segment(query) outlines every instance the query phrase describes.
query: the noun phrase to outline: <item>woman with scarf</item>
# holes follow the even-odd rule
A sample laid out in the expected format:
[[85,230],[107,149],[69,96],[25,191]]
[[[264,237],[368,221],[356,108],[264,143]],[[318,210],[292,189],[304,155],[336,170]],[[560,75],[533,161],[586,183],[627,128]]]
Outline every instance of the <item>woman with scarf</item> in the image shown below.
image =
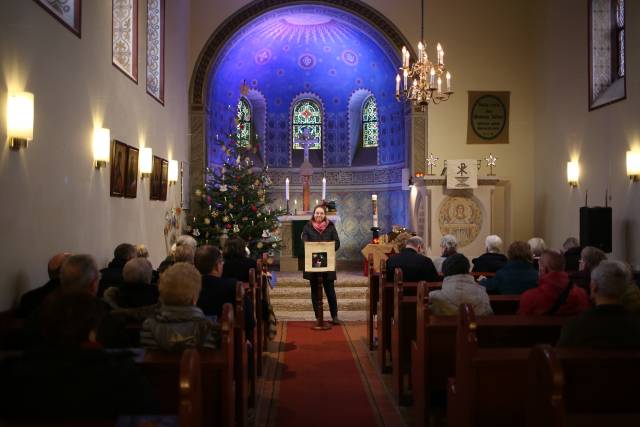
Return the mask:
[[[334,224],[327,219],[325,206],[317,205],[314,209],[312,218],[304,227],[301,236],[302,242],[325,242],[334,241],[336,252],[340,246],[340,242],[338,234]],[[338,316],[337,301],[334,286],[334,282],[336,279],[336,272],[314,273],[305,271],[302,277],[310,281],[311,291],[311,296],[314,312],[317,319],[319,316],[318,309],[319,303],[317,299],[316,287],[318,276],[322,277],[323,286],[329,305],[332,323],[337,324],[341,324]]]

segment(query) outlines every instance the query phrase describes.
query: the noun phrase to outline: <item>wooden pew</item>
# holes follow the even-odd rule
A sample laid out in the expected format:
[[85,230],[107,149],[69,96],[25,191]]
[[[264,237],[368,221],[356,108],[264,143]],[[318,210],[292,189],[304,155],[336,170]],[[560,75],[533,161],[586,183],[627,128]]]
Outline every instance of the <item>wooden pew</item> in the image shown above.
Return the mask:
[[375,350],[376,346],[374,332],[374,319],[377,313],[377,306],[379,298],[378,295],[380,283],[380,271],[374,271],[373,260],[373,254],[369,254],[368,259],[368,279],[367,306],[367,340],[370,352],[371,351]]
[[458,427],[482,426],[487,425],[502,426],[525,425],[525,404],[527,396],[527,368],[530,349],[533,345],[544,343],[555,343],[567,318],[558,316],[519,316],[499,315],[476,317],[471,306],[463,303],[460,307],[456,334],[455,377],[449,379],[447,399],[447,420],[449,426]]
[[[254,312],[251,314],[255,320],[255,324],[253,328],[248,331],[248,336],[245,337],[251,344],[252,349],[251,354],[247,351],[248,362],[247,366],[248,378],[248,407],[255,407],[256,378],[257,374],[257,363],[258,361],[256,348],[258,344],[258,339],[257,326],[260,321],[257,317],[257,307],[259,299],[257,297],[257,289],[255,279],[255,269],[250,269],[248,277],[249,277],[249,283],[242,283],[243,288],[247,297],[251,302]],[[245,335],[247,332],[247,328],[245,327]]]
[[245,426],[248,418],[249,388],[249,381],[247,341],[245,331],[244,292],[242,282],[237,282],[236,287],[235,310],[235,322],[233,322],[234,332],[233,336],[234,368],[235,395],[236,397],[235,406],[236,426]]
[[640,351],[621,351],[586,349],[553,348],[547,345],[533,347],[530,353],[529,359],[528,392],[526,414],[526,427],[564,427],[576,425],[587,427],[618,426],[640,426],[640,408],[638,404],[637,389],[640,379]]
[[257,260],[257,267],[254,273],[254,292],[255,306],[256,324],[254,340],[252,342],[255,354],[256,368],[256,375],[261,378],[262,375],[263,363],[264,331],[264,317],[262,301],[264,297],[262,280],[264,267],[266,270],[266,254],[262,254],[264,255],[261,259]]

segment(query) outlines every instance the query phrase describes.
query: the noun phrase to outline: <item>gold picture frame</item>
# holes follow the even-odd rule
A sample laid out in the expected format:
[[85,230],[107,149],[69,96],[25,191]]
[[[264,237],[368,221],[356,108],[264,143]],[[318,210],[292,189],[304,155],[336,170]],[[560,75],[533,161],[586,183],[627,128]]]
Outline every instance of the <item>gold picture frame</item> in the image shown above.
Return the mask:
[[305,264],[304,272],[331,272],[336,271],[335,248],[335,242],[332,241],[328,242],[304,242]]

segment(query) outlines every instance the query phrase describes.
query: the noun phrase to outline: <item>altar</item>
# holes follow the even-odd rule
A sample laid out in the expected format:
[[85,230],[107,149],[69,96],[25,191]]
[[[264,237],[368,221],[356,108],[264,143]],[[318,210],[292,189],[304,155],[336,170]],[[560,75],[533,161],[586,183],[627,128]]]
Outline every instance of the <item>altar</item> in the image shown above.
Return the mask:
[[[280,224],[281,241],[280,258],[280,271],[287,272],[298,271],[302,269],[301,264],[304,260],[304,246],[300,237],[305,224],[311,219],[311,212],[305,214],[285,215],[278,217]],[[327,214],[327,218],[335,224],[340,221],[340,217],[335,212]]]

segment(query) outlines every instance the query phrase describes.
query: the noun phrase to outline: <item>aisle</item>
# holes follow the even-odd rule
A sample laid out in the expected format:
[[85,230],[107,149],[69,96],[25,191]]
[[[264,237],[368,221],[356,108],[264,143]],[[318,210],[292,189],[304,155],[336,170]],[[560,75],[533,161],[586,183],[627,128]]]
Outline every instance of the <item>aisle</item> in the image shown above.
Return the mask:
[[311,329],[312,322],[287,322],[287,329],[284,347],[283,365],[280,379],[275,418],[277,427],[320,426],[324,427],[357,426],[374,426],[379,423],[372,407],[351,349],[341,326],[337,326],[328,331],[315,331]]

